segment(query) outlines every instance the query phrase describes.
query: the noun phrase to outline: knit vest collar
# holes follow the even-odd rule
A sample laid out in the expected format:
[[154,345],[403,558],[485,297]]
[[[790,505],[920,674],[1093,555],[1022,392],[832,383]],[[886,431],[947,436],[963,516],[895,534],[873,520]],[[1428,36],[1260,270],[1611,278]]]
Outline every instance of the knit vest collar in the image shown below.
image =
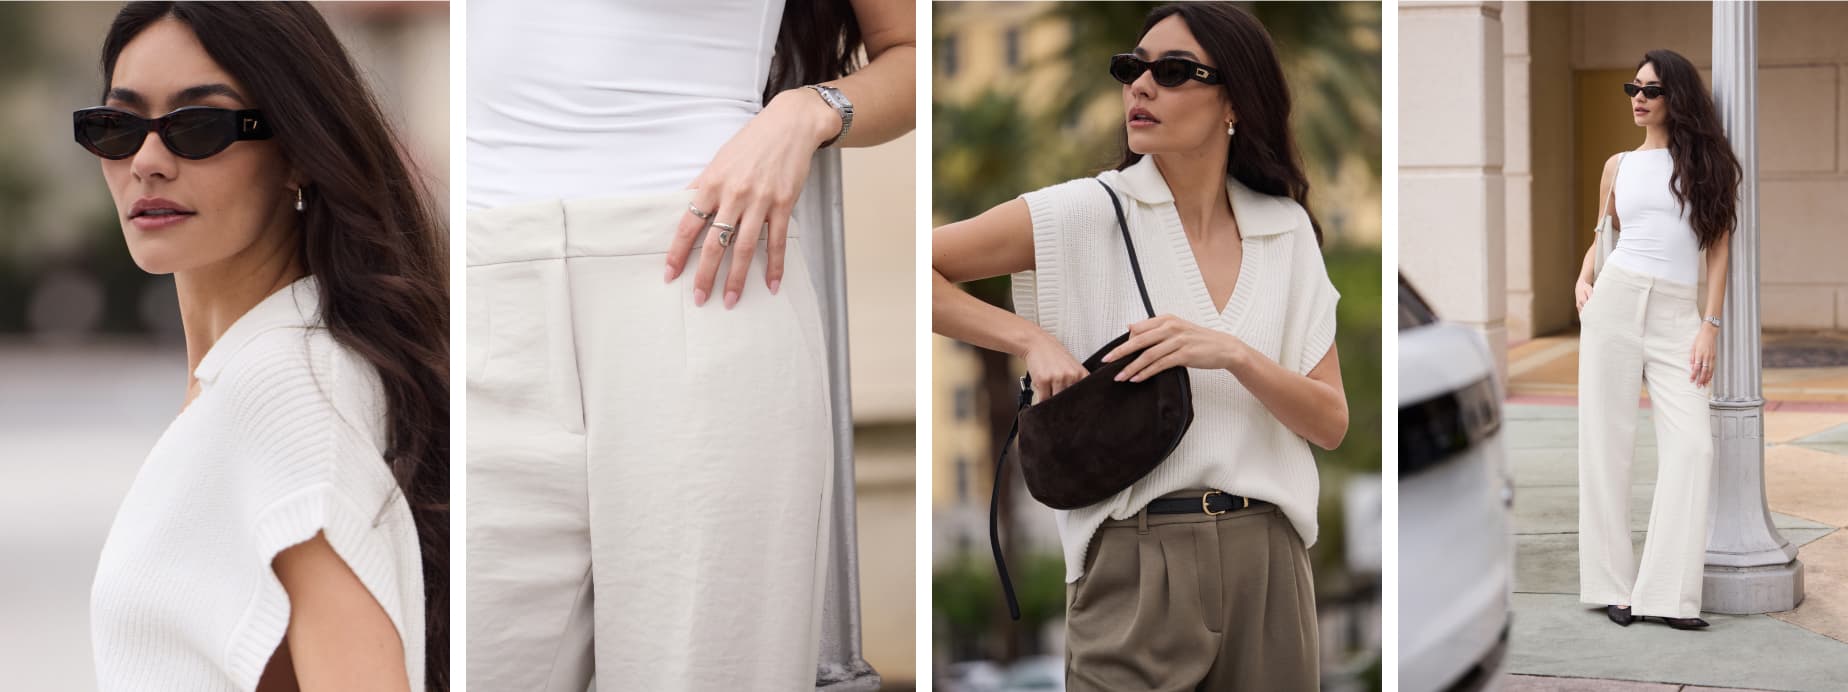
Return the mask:
[[[1306,216],[1300,213],[1300,206],[1287,197],[1267,195],[1253,190],[1228,175],[1226,181],[1227,193],[1242,236],[1249,237],[1286,233],[1306,222]],[[1153,157],[1145,155],[1136,163],[1120,171],[1113,171],[1115,180],[1105,179],[1129,196],[1146,205],[1173,204],[1172,193]]]
[[212,382],[228,361],[249,342],[259,335],[276,328],[299,328],[319,326],[319,281],[312,275],[302,277],[265,298],[236,320],[206,352],[193,374],[203,383]]

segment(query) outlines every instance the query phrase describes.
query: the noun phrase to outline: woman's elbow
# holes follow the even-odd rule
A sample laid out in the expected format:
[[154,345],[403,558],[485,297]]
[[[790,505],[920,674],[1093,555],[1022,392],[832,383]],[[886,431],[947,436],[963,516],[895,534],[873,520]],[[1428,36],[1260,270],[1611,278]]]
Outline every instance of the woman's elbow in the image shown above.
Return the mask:
[[1327,417],[1318,431],[1316,436],[1308,441],[1325,450],[1332,451],[1340,446],[1349,428],[1349,415],[1344,405]]

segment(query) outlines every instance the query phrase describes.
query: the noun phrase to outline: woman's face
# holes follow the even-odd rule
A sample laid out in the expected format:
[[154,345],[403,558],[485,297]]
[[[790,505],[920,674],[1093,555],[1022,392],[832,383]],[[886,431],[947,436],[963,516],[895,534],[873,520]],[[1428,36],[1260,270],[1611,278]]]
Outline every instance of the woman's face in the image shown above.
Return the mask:
[[[1175,87],[1164,87],[1156,83],[1151,69],[1124,87],[1122,93],[1129,149],[1140,155],[1201,151],[1209,147],[1224,151],[1228,120],[1237,123],[1221,85],[1212,85],[1190,79]],[[1217,69],[1224,76],[1225,67],[1216,65],[1197,41],[1180,15],[1170,15],[1153,26],[1134,50],[1135,55],[1145,61],[1167,57],[1181,57]]]
[[[1662,126],[1666,121],[1668,102],[1666,94],[1653,99],[1648,98],[1646,94],[1639,90],[1637,94],[1630,99],[1633,111],[1633,118],[1636,125],[1640,127]],[[1632,83],[1640,86],[1663,85],[1656,73],[1653,63],[1645,63],[1638,70]]]
[[[293,225],[294,188],[288,168],[274,140],[236,142],[221,152],[199,161],[175,156],[152,131],[137,153],[127,159],[100,161],[118,213],[129,252],[138,266],[149,273],[166,274],[216,265],[233,258],[291,247],[284,235]],[[116,61],[105,103],[150,119],[185,106],[207,106],[234,109],[253,108],[237,82],[210,58],[192,30],[180,21],[168,17],[150,25],[124,46]],[[174,215],[144,214],[149,208],[167,208],[181,213]]]

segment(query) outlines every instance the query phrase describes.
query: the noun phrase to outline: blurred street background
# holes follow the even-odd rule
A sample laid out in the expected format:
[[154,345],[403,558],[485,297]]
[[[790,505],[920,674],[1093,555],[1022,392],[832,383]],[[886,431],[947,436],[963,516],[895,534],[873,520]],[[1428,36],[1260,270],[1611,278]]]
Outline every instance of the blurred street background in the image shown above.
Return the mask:
[[[100,44],[120,3],[0,3],[0,130],[14,134],[0,139],[0,690],[93,690],[88,603],[95,562],[119,503],[146,453],[182,405],[186,360],[171,276],[149,276],[133,264],[97,159],[70,140],[70,111],[100,102]],[[448,7],[444,3],[331,3],[318,6],[366,75],[403,144],[408,159],[440,204],[447,205],[449,164]]]
[[[1380,6],[1367,3],[1253,3],[1246,6],[1268,27],[1279,49],[1294,100],[1293,122],[1311,182],[1313,211],[1324,226],[1327,269],[1340,293],[1337,336],[1352,423],[1342,447],[1333,452],[1316,451],[1321,472],[1320,537],[1313,549],[1325,689],[1380,689],[1380,241],[1381,235]],[[1144,17],[1156,3],[1000,3],[934,3],[933,226],[968,218],[1020,194],[1110,168],[1122,150],[1120,86],[1104,70],[1109,55],[1132,49]],[[1012,420],[1020,364],[1005,356],[933,336],[932,643],[937,690],[1062,689],[1064,587],[1062,558],[1052,512],[1033,501],[1014,473],[1004,517],[1007,551],[1024,613],[1020,623],[1010,623],[987,545],[987,510],[996,451]],[[993,304],[1009,306],[1009,279],[1002,276],[962,286]]]

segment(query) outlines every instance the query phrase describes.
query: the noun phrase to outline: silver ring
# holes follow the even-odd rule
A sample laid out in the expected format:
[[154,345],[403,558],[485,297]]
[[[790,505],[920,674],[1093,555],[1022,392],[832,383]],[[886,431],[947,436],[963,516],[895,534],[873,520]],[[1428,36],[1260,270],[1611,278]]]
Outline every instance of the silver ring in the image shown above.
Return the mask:
[[718,237],[718,241],[721,247],[729,247],[736,235],[736,229],[733,225],[715,221],[711,223],[711,226],[720,230]]
[[712,217],[712,213],[707,212],[703,212],[696,207],[693,203],[689,202],[688,205],[688,209],[689,213],[702,220],[710,220]]

